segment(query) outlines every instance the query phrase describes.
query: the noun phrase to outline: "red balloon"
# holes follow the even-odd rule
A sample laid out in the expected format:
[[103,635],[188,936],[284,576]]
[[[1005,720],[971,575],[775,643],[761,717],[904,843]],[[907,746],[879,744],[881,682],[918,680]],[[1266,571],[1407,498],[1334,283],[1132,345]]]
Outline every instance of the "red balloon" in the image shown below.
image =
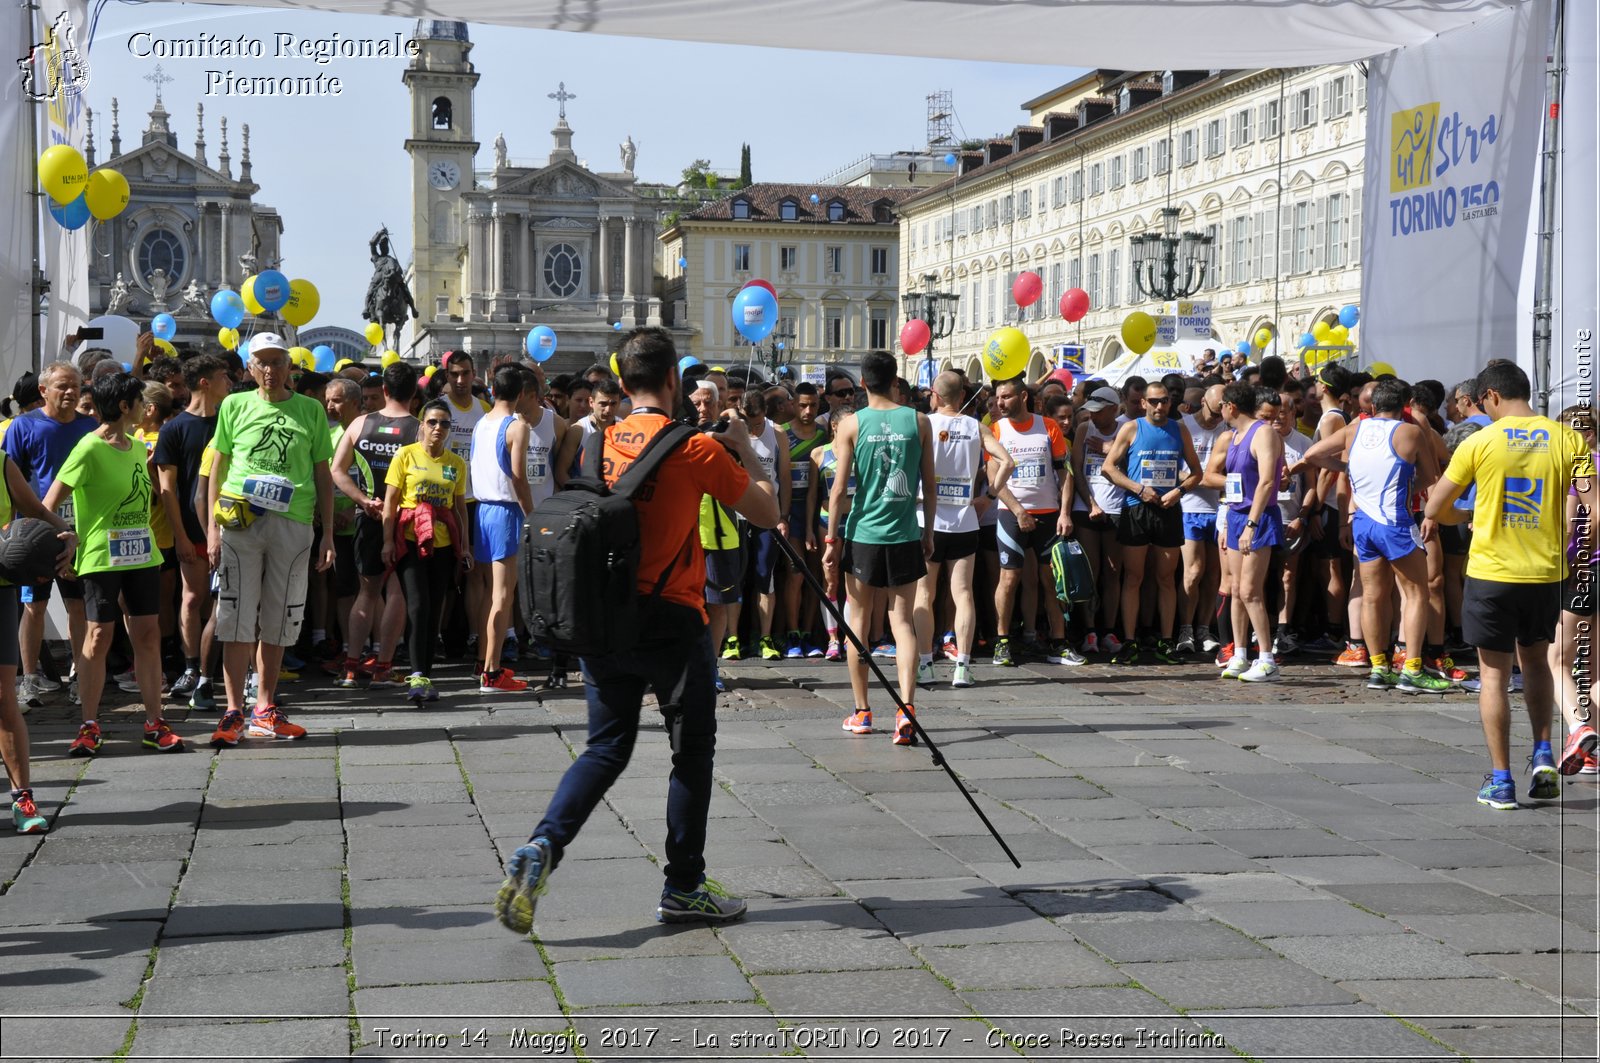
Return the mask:
[[778,294],[772,284],[766,280],[757,278],[749,281],[744,287],[757,286],[765,289],[773,295],[774,299],[778,299]]
[[908,320],[903,326],[900,335],[900,341],[902,349],[907,355],[916,355],[923,351],[931,340],[931,332],[929,326],[925,320],[918,318]]
[[1041,277],[1038,273],[1031,271],[1022,271],[1016,278],[1013,284],[1013,297],[1018,306],[1025,308],[1032,305],[1041,297],[1043,290],[1043,282]]
[[1089,295],[1082,288],[1073,288],[1066,291],[1063,295],[1060,302],[1060,311],[1065,320],[1070,323],[1079,321],[1086,315],[1090,308]]

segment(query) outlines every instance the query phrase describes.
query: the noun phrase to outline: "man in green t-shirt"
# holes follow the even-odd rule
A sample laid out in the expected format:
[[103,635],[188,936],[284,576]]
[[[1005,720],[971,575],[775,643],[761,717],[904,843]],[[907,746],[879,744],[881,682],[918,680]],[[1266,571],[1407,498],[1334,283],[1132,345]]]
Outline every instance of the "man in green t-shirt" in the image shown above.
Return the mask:
[[[224,642],[224,674],[228,705],[211,743],[218,748],[236,745],[245,732],[244,685],[252,647],[258,643],[259,690],[248,729],[251,736],[285,739],[304,738],[306,729],[289,722],[274,702],[284,647],[296,642],[302,622],[313,547],[313,514],[319,515],[323,527],[333,528],[333,488],[328,466],[332,448],[323,404],[289,389],[290,358],[282,336],[265,333],[254,337],[248,366],[257,390],[230,395],[221,405],[212,447],[218,456],[208,482],[212,522],[208,545],[210,563],[221,575],[215,635]],[[333,538],[325,537],[314,563],[319,573],[333,565]]]

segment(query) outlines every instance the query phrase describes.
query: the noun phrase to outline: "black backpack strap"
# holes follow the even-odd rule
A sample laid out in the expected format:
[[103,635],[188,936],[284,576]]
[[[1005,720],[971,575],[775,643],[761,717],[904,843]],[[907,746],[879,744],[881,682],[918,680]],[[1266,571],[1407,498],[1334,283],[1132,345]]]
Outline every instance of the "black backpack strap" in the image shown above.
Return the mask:
[[[605,438],[605,428],[590,434],[583,444],[582,476],[598,481],[602,479],[602,462]],[[595,439],[599,439],[599,445],[591,449],[588,444]]]
[[696,434],[696,430],[681,423],[669,423],[653,436],[639,455],[612,487],[612,492],[623,497],[631,498],[634,492],[653,477],[661,464],[690,438]]

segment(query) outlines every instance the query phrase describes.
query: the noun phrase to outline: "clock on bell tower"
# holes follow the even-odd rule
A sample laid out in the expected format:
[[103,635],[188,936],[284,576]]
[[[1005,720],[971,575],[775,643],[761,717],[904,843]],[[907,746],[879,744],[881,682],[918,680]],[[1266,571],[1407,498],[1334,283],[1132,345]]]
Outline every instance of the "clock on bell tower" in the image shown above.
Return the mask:
[[405,146],[412,159],[411,285],[421,323],[461,312],[461,249],[466,244],[465,220],[461,194],[472,189],[472,164],[479,146],[473,135],[473,90],[480,77],[468,58],[472,47],[464,21],[419,19],[413,35],[417,51],[401,77],[410,95],[412,110],[411,131]]

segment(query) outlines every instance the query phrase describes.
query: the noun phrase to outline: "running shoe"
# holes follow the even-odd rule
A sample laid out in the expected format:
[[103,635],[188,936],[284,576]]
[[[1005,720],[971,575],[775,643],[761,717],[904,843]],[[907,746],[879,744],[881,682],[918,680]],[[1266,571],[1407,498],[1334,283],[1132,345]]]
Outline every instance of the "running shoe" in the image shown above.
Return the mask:
[[1265,662],[1259,659],[1255,663],[1237,677],[1241,682],[1254,683],[1273,683],[1281,680],[1281,670],[1276,663]]
[[870,734],[873,730],[871,709],[860,709],[845,719],[842,725],[843,729],[853,734]]
[[885,640],[880,642],[871,649],[871,657],[882,659],[895,659],[897,655],[897,646],[891,641]]
[[428,681],[419,674],[414,674],[407,677],[405,699],[420,703],[426,699]]
[[82,702],[80,697],[77,677],[73,676],[69,681],[66,688],[66,696],[69,704],[76,706],[81,706]]
[[958,662],[955,666],[951,683],[952,688],[960,689],[973,687],[975,685],[969,665]]
[[1096,632],[1090,631],[1087,635],[1082,645],[1082,653],[1086,655],[1098,655],[1100,651],[1099,640]]
[[1300,642],[1292,630],[1286,627],[1280,627],[1274,639],[1274,656],[1287,655],[1297,652],[1300,648]]
[[515,851],[507,865],[506,878],[497,893],[494,906],[496,916],[501,924],[519,935],[527,935],[532,929],[537,900],[547,891],[547,881],[554,864],[551,843],[546,839],[539,836]]
[[305,661],[294,653],[290,652],[285,652],[281,662],[281,669],[290,672],[300,672],[305,666]]
[[286,667],[281,667],[278,676],[278,682],[282,683],[289,682],[297,682],[301,677],[301,673],[297,670],[292,670]]
[[184,742],[163,719],[159,718],[154,721],[146,721],[143,728],[143,744],[145,748],[166,752],[183,752]]
[[714,688],[719,693],[725,693],[727,689],[726,683],[722,675],[719,670],[714,670]]
[[1551,753],[1547,752],[1537,752],[1529,758],[1528,764],[1531,777],[1528,794],[1531,799],[1545,801],[1558,799],[1560,795],[1560,776]]
[[831,662],[838,662],[842,660],[844,655],[842,646],[840,640],[836,638],[830,638],[827,644],[827,648],[824,655],[825,660]]
[[1514,781],[1509,780],[1498,782],[1494,781],[1493,774],[1484,776],[1484,783],[1477,795],[1478,803],[1500,810],[1515,810],[1518,806],[1515,793]]
[[738,636],[730,635],[724,639],[721,655],[724,660],[738,661],[742,656]]
[[941,645],[942,652],[946,659],[953,661],[957,660],[959,656],[959,648],[957,644],[954,631],[944,633]]
[[195,691],[200,681],[199,673],[192,669],[186,669],[173,684],[168,694],[173,700],[182,701],[187,700]]
[[440,696],[436,686],[432,683],[431,678],[425,678],[425,686],[424,701],[429,702],[435,702],[439,700]]
[[38,685],[38,680],[43,677],[32,675],[23,675],[17,683],[17,696],[20,706],[24,708],[42,707],[45,690]]
[[1366,683],[1367,689],[1388,691],[1396,688],[1400,678],[1398,674],[1387,668],[1373,668]]
[[1407,659],[1407,654],[1404,647],[1397,646],[1391,656],[1391,667],[1398,673],[1403,673],[1405,664]]
[[252,714],[248,730],[250,737],[262,737],[283,740],[296,740],[305,738],[307,734],[306,729],[291,722],[275,705],[262,709],[258,707]]
[[1213,652],[1220,647],[1220,642],[1208,627],[1202,627],[1197,630],[1196,639],[1200,652],[1209,653]]
[[1250,670],[1251,664],[1246,658],[1239,656],[1230,659],[1219,675],[1220,679],[1237,679]]
[[1316,655],[1332,654],[1341,651],[1342,645],[1324,634],[1300,645],[1300,649],[1306,653]]
[[372,667],[367,690],[381,690],[400,687],[405,684],[405,680],[395,675],[393,663],[375,663]]
[[1133,666],[1139,663],[1141,652],[1139,641],[1135,638],[1122,643],[1119,649],[1111,659],[1110,664],[1120,666]]
[[1345,648],[1333,662],[1336,666],[1356,668],[1369,667],[1371,662],[1366,647],[1348,643]]
[[905,709],[897,710],[896,721],[892,741],[895,746],[908,746],[914,744],[914,726],[911,719],[915,711],[913,706],[907,705]]
[[1600,775],[1600,760],[1593,752],[1584,754],[1583,762],[1582,766],[1579,770],[1578,774],[1591,776],[1596,775]]
[[1175,652],[1182,654],[1191,654],[1196,652],[1196,644],[1192,627],[1185,625],[1180,627],[1179,636],[1174,647]]
[[1011,640],[1006,637],[1001,637],[996,640],[991,664],[995,667],[1015,667],[1016,663],[1012,654]]
[[86,722],[81,725],[77,736],[69,746],[69,754],[73,756],[88,757],[98,755],[103,745],[103,739],[101,731],[96,722]]
[[13,792],[12,810],[14,826],[17,833],[24,834],[45,833],[48,829],[48,821],[39,812],[35,803],[31,788]]
[[1044,656],[1044,647],[1037,633],[1025,631],[1020,646],[1016,648],[1020,654],[1028,658],[1038,659]]
[[117,688],[124,693],[139,693],[139,685],[133,669],[129,668],[111,678]]
[[760,638],[758,646],[761,659],[770,661],[783,659],[784,654],[778,649],[772,637],[768,635]]
[[501,657],[503,662],[517,662],[520,657],[520,644],[515,634],[508,634],[502,645]]
[[1411,694],[1431,693],[1436,694],[1448,693],[1456,688],[1453,683],[1421,671],[1401,671],[1394,688],[1402,693]]
[[503,692],[508,693],[519,693],[524,691],[528,688],[529,684],[516,678],[515,674],[510,668],[502,667],[495,673],[481,673],[480,679],[479,693],[486,694]]
[[1470,673],[1456,665],[1451,656],[1447,654],[1443,656],[1430,659],[1424,666],[1424,672],[1457,685],[1470,678]]
[[1558,768],[1559,774],[1569,776],[1579,773],[1586,762],[1593,758],[1595,748],[1600,739],[1600,734],[1588,723],[1581,723],[1577,730],[1571,732],[1566,738]]
[[360,684],[360,678],[357,663],[348,659],[339,678],[335,679],[334,684],[338,688],[351,689],[358,688]]
[[805,655],[799,631],[790,631],[786,639],[786,647],[783,653],[784,659],[803,659]]
[[931,662],[924,662],[919,660],[916,681],[919,686],[928,687],[932,687],[936,681],[934,671]]
[[1072,648],[1066,639],[1052,640],[1045,654],[1045,662],[1075,667],[1087,664],[1087,659]]
[[823,648],[812,641],[811,632],[801,632],[801,638],[804,655],[807,659],[821,658],[824,653]]
[[1152,653],[1158,661],[1165,664],[1176,664],[1181,663],[1179,659],[1175,654],[1174,647],[1165,639],[1157,639]]
[[1108,632],[1102,636],[1100,640],[1101,648],[1104,652],[1115,655],[1121,650],[1122,644],[1115,634]]
[[684,892],[668,886],[664,888],[656,913],[658,921],[665,923],[724,923],[738,920],[745,914],[747,907],[745,900],[731,896],[719,882],[703,877],[700,884],[694,891]]
[[233,747],[238,745],[246,730],[246,723],[243,714],[236,710],[228,710],[222,717],[211,738],[210,744],[215,748]]
[[56,693],[62,689],[62,682],[53,679],[41,672],[37,672],[24,677],[30,680],[32,685],[40,694]]

